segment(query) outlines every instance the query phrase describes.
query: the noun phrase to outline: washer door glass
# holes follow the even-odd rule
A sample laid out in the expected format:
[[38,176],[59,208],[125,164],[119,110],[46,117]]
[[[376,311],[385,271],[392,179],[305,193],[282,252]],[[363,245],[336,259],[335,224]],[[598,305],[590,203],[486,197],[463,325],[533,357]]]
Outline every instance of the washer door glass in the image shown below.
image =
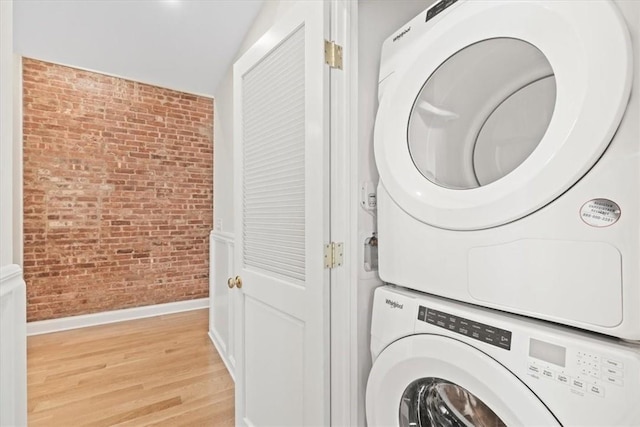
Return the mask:
[[[402,338],[390,344],[379,353],[373,364],[367,385],[366,397],[367,424],[373,426],[472,427],[535,426],[559,426],[558,421],[535,393],[515,375],[498,361],[477,348],[453,338],[428,334],[421,334]],[[497,354],[503,358],[509,355]]]
[[471,189],[489,184],[507,175],[520,165],[535,150],[549,126],[556,102],[556,80],[551,66],[542,52],[531,44],[515,38],[496,38],[478,42],[459,51],[442,64],[428,79],[415,100],[409,119],[408,134],[408,145],[413,162],[422,175],[437,185],[452,189]]
[[416,426],[421,427],[438,427],[442,426],[461,427],[506,427],[505,423],[481,400],[464,388],[443,379],[430,377],[418,380],[409,385],[402,396],[399,417],[399,426],[404,427]]

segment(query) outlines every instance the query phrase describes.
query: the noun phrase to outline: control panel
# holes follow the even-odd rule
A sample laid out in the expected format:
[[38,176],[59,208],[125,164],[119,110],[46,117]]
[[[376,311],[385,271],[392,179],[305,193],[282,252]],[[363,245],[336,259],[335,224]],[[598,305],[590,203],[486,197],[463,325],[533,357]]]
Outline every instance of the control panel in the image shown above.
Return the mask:
[[[618,387],[624,387],[624,362],[596,354],[584,351],[571,352],[563,363],[551,362],[543,357],[537,357],[532,354],[530,343],[530,356],[527,368],[527,374],[534,378],[545,381],[552,381],[566,386],[568,391],[581,396],[589,395],[604,398],[607,392],[607,388],[611,386]],[[555,347],[560,347],[553,344],[548,344]],[[531,339],[531,343],[537,340]]]
[[447,330],[481,341],[506,350],[510,350],[512,333],[506,330],[440,311],[428,308],[424,306],[419,306],[418,315],[418,320],[426,322]]
[[425,23],[456,2],[458,0],[441,0],[441,1],[437,3],[428,9],[426,14],[425,21]]

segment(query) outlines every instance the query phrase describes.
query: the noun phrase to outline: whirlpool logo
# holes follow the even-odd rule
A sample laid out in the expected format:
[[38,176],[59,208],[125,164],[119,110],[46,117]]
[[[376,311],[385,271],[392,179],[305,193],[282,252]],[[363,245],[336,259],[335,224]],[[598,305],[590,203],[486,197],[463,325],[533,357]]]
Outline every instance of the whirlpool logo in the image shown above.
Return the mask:
[[403,309],[403,304],[401,304],[397,302],[387,298],[384,302],[392,308],[395,309],[395,308],[399,309]]
[[411,27],[409,27],[405,29],[393,38],[393,42],[395,42],[401,38],[411,30]]

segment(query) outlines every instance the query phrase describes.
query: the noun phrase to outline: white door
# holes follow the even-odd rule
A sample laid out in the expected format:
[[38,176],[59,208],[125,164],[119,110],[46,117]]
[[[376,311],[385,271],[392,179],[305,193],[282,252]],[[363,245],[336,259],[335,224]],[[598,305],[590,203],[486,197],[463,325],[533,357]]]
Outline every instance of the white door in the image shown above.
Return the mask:
[[440,228],[459,230],[485,229],[514,221],[548,204],[577,182],[598,160],[609,144],[623,116],[630,94],[633,61],[629,31],[615,4],[609,1],[464,1],[453,3],[447,0],[451,7],[430,20],[420,16],[412,22],[412,33],[393,41],[394,56],[389,59],[399,64],[385,81],[375,128],[375,155],[382,185],[397,205],[418,220]]
[[236,62],[234,70],[235,210],[241,226],[236,240],[235,259],[240,299],[238,309],[236,375],[236,425],[275,426],[327,425],[329,419],[329,270],[324,270],[323,249],[329,238],[329,69],[324,60],[324,40],[329,28],[329,3],[320,1],[300,1]]
[[212,232],[210,236],[210,260],[211,270],[209,291],[210,299],[209,321],[210,335],[215,344],[217,349],[230,372],[231,376],[235,378],[235,352],[234,321],[235,315],[234,310],[236,293],[229,289],[228,285],[231,275],[235,275],[233,260],[233,237],[219,232]]

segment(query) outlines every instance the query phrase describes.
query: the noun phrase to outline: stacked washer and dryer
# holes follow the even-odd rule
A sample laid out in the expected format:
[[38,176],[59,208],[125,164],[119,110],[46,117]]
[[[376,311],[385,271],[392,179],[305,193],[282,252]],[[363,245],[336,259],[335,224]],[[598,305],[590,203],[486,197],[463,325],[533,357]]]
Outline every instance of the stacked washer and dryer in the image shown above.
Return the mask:
[[406,24],[383,43],[374,144],[379,177],[378,198],[379,272],[383,281],[394,284],[376,289],[370,343],[374,362],[367,386],[366,407],[368,425],[431,426],[588,426],[640,426],[640,1],[626,0],[441,0]]

